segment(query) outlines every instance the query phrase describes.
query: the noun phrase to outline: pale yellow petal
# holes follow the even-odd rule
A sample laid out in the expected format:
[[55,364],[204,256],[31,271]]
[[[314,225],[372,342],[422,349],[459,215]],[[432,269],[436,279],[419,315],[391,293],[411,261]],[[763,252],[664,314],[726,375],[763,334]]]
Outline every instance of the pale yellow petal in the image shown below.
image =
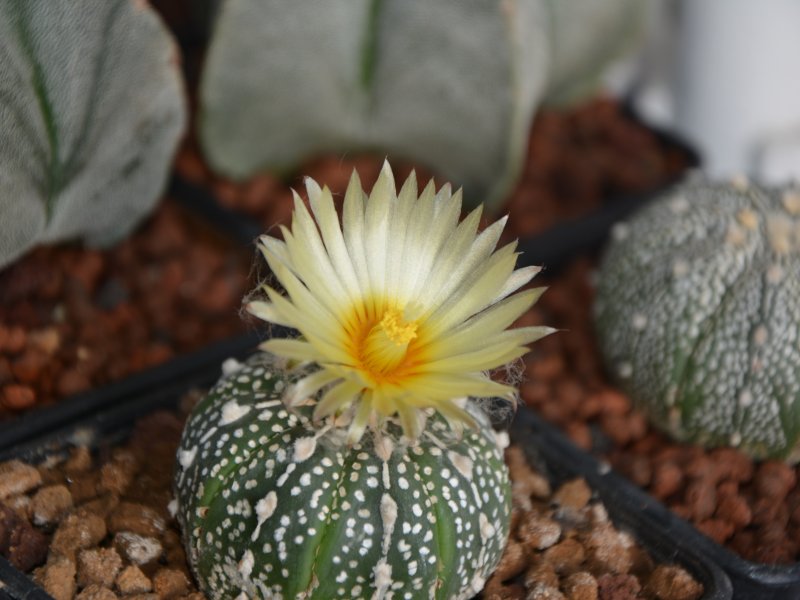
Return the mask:
[[360,399],[362,392],[362,388],[351,381],[344,380],[327,390],[314,409],[314,419],[320,419],[340,412]]

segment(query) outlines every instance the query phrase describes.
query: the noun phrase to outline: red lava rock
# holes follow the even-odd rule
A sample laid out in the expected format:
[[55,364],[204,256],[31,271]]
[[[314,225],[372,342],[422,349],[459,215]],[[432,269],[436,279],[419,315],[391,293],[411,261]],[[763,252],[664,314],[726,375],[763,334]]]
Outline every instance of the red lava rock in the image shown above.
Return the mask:
[[625,574],[615,574],[607,573],[597,578],[599,600],[638,600],[641,588],[641,584],[634,576]]
[[669,565],[659,565],[653,572],[648,579],[644,589],[657,600],[698,600],[702,595],[704,591],[701,585],[697,582],[682,568]]
[[29,385],[9,384],[4,386],[0,392],[0,403],[5,407],[13,411],[18,411],[30,408],[36,403],[36,396],[34,391]]
[[189,582],[185,574],[178,570],[165,568],[158,571],[153,578],[153,588],[160,598],[166,599],[177,598],[186,594],[189,590]]
[[68,488],[64,485],[59,484],[45,487],[38,490],[32,499],[30,510],[34,524],[39,525],[49,525],[58,522],[73,506],[73,500]]
[[122,560],[114,548],[98,548],[81,550],[78,555],[77,566],[77,579],[79,587],[84,587],[93,584],[108,588],[112,586],[122,566]]
[[663,462],[654,469],[651,491],[656,498],[664,499],[674,494],[680,489],[683,482],[683,472],[674,462]]
[[724,544],[732,535],[735,529],[734,524],[727,520],[716,518],[709,518],[699,522],[695,525],[697,529],[720,544]]
[[77,584],[76,583],[76,566],[73,560],[63,557],[58,557],[48,562],[39,575],[38,574],[37,580],[47,593],[56,600],[72,600],[75,596]]
[[755,490],[760,495],[764,497],[776,500],[782,500],[796,484],[797,480],[794,469],[788,465],[784,463],[776,461],[765,461],[759,465],[755,474],[754,481]]
[[4,499],[16,495],[25,493],[39,486],[42,482],[42,477],[38,470],[32,466],[15,459],[0,463],[0,499]]
[[566,595],[569,600],[597,600],[599,593],[599,587],[596,578],[586,571],[582,571],[571,574],[564,582],[563,588]]
[[80,369],[76,368],[62,373],[59,377],[56,386],[58,393],[62,396],[69,396],[85,392],[91,388],[91,382],[89,376]]
[[716,512],[718,517],[732,523],[735,527],[740,528],[749,525],[753,518],[752,511],[746,500],[737,495],[727,494],[717,494],[721,496]]
[[695,480],[688,485],[685,492],[686,501],[692,512],[693,518],[698,521],[702,521],[713,515],[716,509],[716,489],[714,485],[701,480]]

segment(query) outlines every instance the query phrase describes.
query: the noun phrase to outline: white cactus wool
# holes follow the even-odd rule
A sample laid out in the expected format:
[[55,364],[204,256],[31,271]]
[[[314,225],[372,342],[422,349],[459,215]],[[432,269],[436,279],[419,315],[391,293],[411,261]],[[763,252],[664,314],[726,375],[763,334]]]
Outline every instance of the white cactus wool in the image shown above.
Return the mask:
[[344,199],[341,227],[331,192],[308,178],[306,184],[311,213],[296,193],[292,229],[282,228],[283,240],[262,235],[259,246],[286,295],[265,284],[266,300],[249,302],[248,310],[261,319],[298,330],[299,339],[269,339],[262,348],[284,358],[313,363],[320,367],[287,390],[286,403],[297,406],[324,389],[313,412],[316,420],[335,414],[349,423],[348,442],[357,442],[368,427],[381,430],[387,419],[398,419],[407,438],[417,438],[424,427],[425,408],[437,409],[454,427],[474,421],[462,408],[464,397],[502,396],[515,399],[516,388],[490,379],[488,372],[522,356],[530,343],[550,333],[549,327],[507,328],[541,296],[542,288],[513,293],[533,279],[539,267],[516,268],[516,242],[495,250],[506,219],[495,222],[479,233],[480,206],[459,222],[462,195],[446,185],[436,192],[431,181],[419,196],[413,173],[397,194],[390,166],[386,163],[369,197],[354,173]]

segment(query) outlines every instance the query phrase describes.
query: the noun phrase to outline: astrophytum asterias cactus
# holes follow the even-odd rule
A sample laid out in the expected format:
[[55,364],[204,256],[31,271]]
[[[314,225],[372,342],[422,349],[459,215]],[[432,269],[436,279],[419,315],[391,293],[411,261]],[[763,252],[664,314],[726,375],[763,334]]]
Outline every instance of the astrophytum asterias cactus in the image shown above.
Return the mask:
[[398,429],[381,436],[367,436],[355,445],[347,445],[343,431],[334,427],[320,428],[313,422],[313,406],[306,405],[288,409],[282,401],[283,389],[296,377],[270,355],[264,353],[222,380],[194,411],[182,437],[177,478],[178,512],[189,560],[205,594],[212,599],[300,598],[329,599],[410,598],[469,598],[479,591],[499,559],[507,538],[510,491],[502,450],[480,411],[465,405],[483,427],[466,430],[461,438],[455,439],[443,418],[432,415],[423,436],[414,443],[401,440]]
[[286,296],[265,284],[266,299],[250,301],[249,310],[258,317],[300,331],[300,339],[271,339],[262,346],[267,352],[223,380],[191,414],[181,443],[176,484],[187,553],[202,588],[212,598],[354,598],[468,598],[475,594],[499,561],[508,531],[509,487],[499,440],[474,402],[480,396],[515,398],[515,388],[490,378],[489,372],[522,356],[528,344],[551,331],[543,327],[506,328],[537,299],[541,290],[516,291],[534,276],[538,268],[515,269],[515,243],[494,251],[504,219],[477,233],[481,212],[478,208],[460,222],[460,194],[428,185],[419,197],[413,174],[397,194],[388,163],[368,197],[354,175],[344,199],[341,227],[330,191],[306,180],[311,212],[297,196],[291,229],[282,228],[282,240],[262,235],[261,249]]
[[122,238],[152,209],[165,182],[167,171],[186,119],[177,48],[166,29],[146,2],[130,0],[5,0],[0,3],[0,268],[37,243],[80,238],[93,245],[106,245]]
[[739,181],[730,185],[689,181],[642,210],[628,223],[617,226],[600,272],[596,303],[596,323],[602,352],[613,374],[655,424],[680,439],[711,445],[733,445],[757,457],[783,457],[796,462],[800,455],[800,188],[762,189]]
[[[493,211],[517,177],[526,153],[529,124],[551,81],[562,97],[575,77],[596,79],[590,71],[627,37],[628,14],[639,0],[604,1],[598,14],[594,14],[595,1],[575,0],[298,0],[289,4],[275,0],[230,0],[222,6],[204,70],[201,88],[200,138],[212,166],[231,177],[246,177],[263,168],[285,171],[317,152],[377,151],[423,164],[466,189],[471,206],[483,201]],[[563,33],[555,27],[569,24]]]

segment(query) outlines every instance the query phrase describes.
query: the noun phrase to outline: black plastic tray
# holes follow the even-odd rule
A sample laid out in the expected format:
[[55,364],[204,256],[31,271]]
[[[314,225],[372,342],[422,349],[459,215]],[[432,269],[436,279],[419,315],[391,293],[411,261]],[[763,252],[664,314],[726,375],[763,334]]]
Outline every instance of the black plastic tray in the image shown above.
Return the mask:
[[[707,588],[703,600],[725,600],[731,598],[731,586],[725,575],[695,549],[674,538],[671,521],[649,506],[626,483],[610,496],[608,479],[595,477],[596,462],[575,448],[560,434],[541,422],[529,410],[522,408],[518,414],[513,431],[514,441],[521,445],[532,461],[543,464],[546,471],[556,479],[581,474],[593,486],[605,502],[611,516],[617,525],[632,533],[658,559],[681,564]],[[211,385],[219,377],[219,366],[226,357],[243,357],[253,348],[244,344],[229,343],[196,354],[186,361],[187,368],[174,372],[164,369],[151,376],[150,385],[131,390],[124,396],[89,405],[80,413],[84,416],[55,428],[52,424],[58,422],[54,417],[49,420],[52,425],[30,432],[30,436],[11,447],[6,443],[0,453],[0,461],[15,458],[35,462],[66,450],[78,439],[97,447],[121,441],[129,434],[137,418],[159,408],[176,408],[183,392]],[[14,600],[51,598],[5,560],[0,559],[0,579],[4,584],[1,593]],[[63,413],[63,409],[57,405],[50,411]]]

